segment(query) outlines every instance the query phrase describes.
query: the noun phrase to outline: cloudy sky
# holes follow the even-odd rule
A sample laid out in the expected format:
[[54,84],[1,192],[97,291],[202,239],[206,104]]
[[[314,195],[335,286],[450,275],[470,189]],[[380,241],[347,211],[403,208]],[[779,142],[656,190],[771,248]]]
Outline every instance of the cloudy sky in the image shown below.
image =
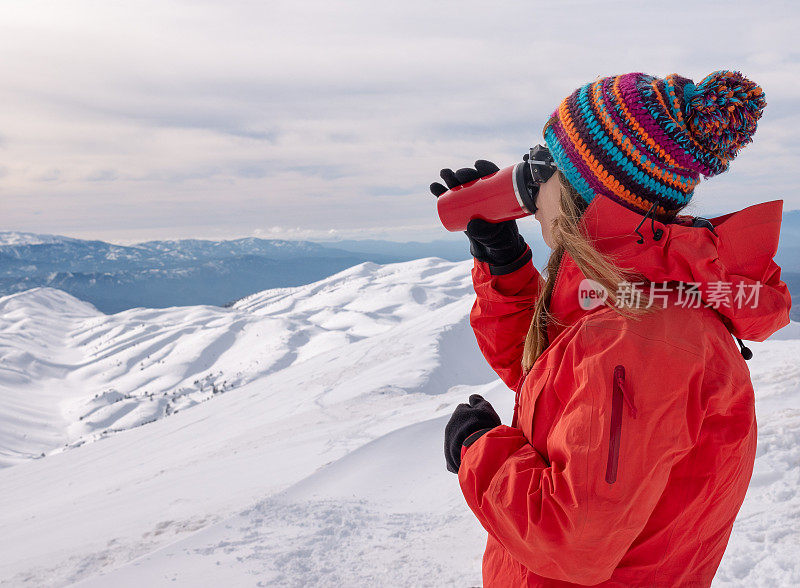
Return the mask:
[[482,157],[508,166],[541,139],[541,127],[557,104],[577,87],[600,76],[639,71],[662,77],[674,72],[697,81],[718,69],[736,69],[764,87],[768,104],[753,143],[745,147],[727,173],[698,186],[693,203],[695,214],[730,211],[757,202],[782,198],[786,209],[800,209],[798,169],[800,77],[800,10],[794,2],[611,1],[505,2],[398,1],[138,0],[134,1],[4,0],[0,10],[0,229],[62,234],[124,243],[154,238],[227,238],[255,235],[270,238],[429,240],[449,235],[440,225],[429,186],[442,167],[463,167]]

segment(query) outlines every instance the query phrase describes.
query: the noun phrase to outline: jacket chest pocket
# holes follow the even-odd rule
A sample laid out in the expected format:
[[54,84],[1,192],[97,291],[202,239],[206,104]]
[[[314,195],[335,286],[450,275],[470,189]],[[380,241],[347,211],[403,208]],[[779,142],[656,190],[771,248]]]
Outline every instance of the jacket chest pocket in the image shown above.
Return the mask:
[[613,371],[612,378],[611,411],[611,417],[609,437],[607,465],[605,479],[607,483],[612,484],[616,481],[619,465],[619,455],[623,423],[623,404],[627,404],[632,418],[636,418],[637,412],[630,395],[625,379],[625,370],[623,365],[616,365]]

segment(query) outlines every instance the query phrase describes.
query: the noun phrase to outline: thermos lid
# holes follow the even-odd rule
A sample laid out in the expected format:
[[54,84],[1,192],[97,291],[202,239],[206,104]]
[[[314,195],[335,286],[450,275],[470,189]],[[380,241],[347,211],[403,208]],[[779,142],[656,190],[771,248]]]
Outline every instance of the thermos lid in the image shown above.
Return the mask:
[[558,169],[548,148],[540,144],[531,148],[528,154],[523,155],[523,164],[517,166],[515,170],[515,191],[519,199],[526,209],[533,215],[537,210],[536,201],[540,185],[546,183]]

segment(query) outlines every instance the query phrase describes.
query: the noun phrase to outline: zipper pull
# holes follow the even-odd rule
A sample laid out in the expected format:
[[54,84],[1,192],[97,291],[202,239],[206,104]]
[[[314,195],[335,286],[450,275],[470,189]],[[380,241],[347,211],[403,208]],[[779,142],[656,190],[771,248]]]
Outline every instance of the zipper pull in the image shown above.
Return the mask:
[[753,356],[752,350],[745,346],[743,342],[740,338],[736,337],[736,339],[740,347],[741,354],[745,360],[750,360]]
[[632,417],[634,420],[637,416],[637,410],[626,391],[624,384],[624,377],[625,375],[624,366],[620,365],[617,365],[614,370],[614,380],[619,389],[622,393],[623,398],[628,406]]

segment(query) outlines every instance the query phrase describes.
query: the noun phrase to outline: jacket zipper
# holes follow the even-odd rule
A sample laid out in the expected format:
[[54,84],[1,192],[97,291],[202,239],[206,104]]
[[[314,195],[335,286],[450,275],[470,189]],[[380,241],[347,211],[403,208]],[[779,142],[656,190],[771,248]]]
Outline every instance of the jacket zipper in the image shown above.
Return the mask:
[[614,367],[613,376],[612,405],[608,457],[605,479],[607,483],[612,484],[616,481],[618,468],[619,453],[621,438],[622,416],[622,406],[624,402],[628,405],[632,418],[636,418],[637,412],[633,402],[625,392],[625,373],[624,366],[618,365]]

